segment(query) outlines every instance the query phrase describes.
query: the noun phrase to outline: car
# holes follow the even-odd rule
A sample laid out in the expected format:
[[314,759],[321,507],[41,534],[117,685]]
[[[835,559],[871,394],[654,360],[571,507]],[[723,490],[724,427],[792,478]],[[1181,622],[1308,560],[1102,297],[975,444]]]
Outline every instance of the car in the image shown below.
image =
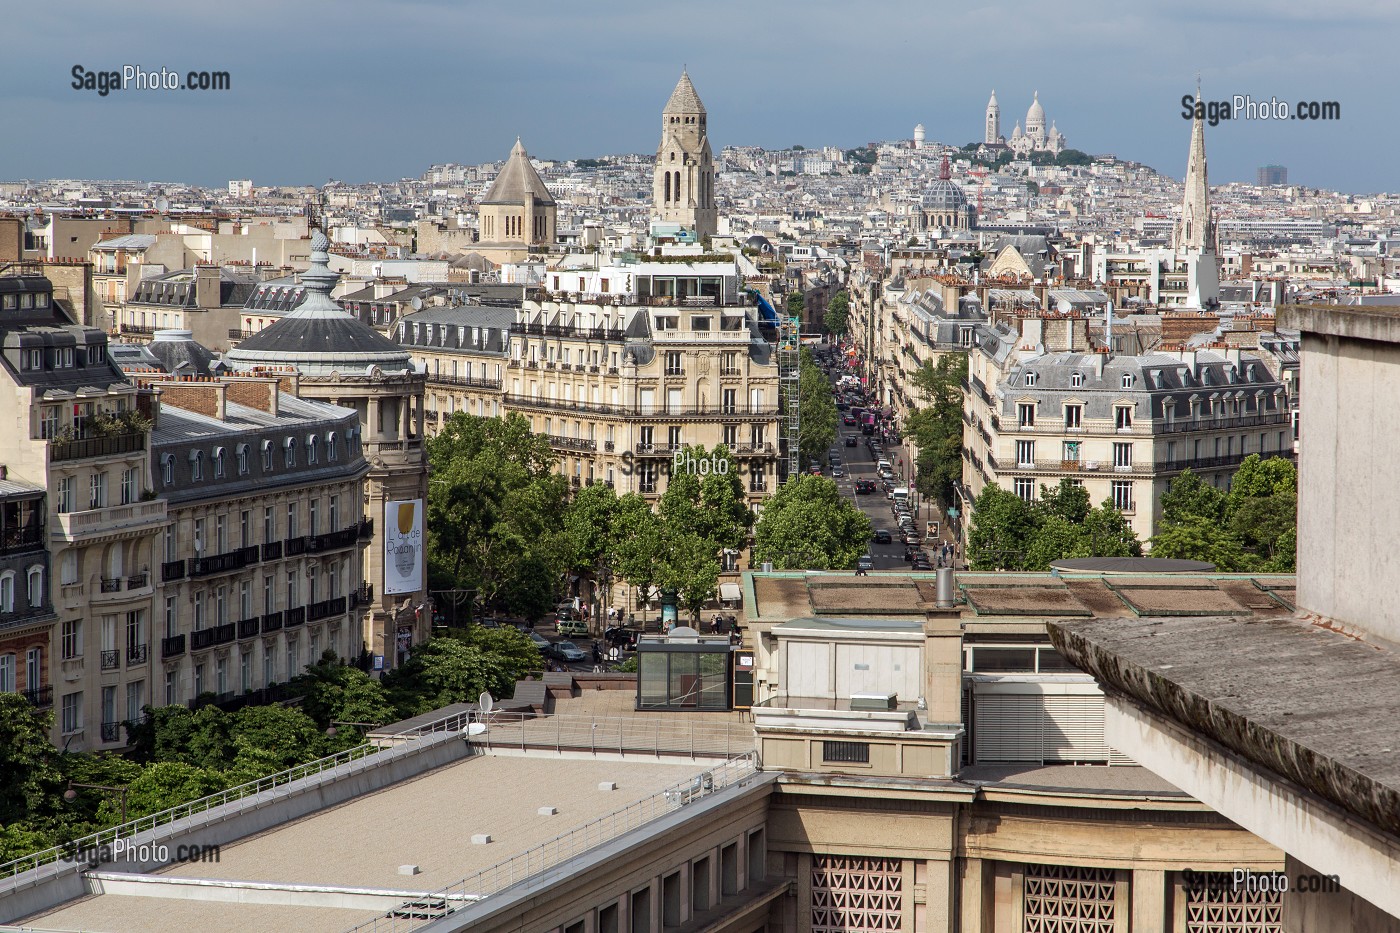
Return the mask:
[[588,623],[580,619],[574,620],[562,620],[557,623],[556,630],[559,635],[567,637],[588,637],[590,633]]
[[[847,410],[849,408],[848,404],[843,401],[838,401],[836,406],[838,410],[843,411]],[[850,424],[854,424],[854,418],[848,415],[846,419],[845,423]]]
[[857,564],[857,570],[860,571],[867,572],[873,569],[873,561],[872,557],[868,555],[864,555],[859,558]]
[[[848,414],[849,415],[844,416],[842,420],[844,425],[849,426],[853,426],[857,424],[856,418]],[[843,405],[839,407],[846,407]]]
[[547,639],[535,632],[530,631],[526,633],[528,638],[535,647],[542,651],[548,651],[551,647],[552,643]]
[[890,531],[885,529],[879,529],[874,532],[872,539],[875,543],[887,544],[892,543],[892,536]]
[[869,494],[875,492],[875,485],[873,481],[867,480],[858,480],[855,485],[855,492],[858,494]]
[[841,478],[845,476],[844,470],[839,465],[833,467],[831,474],[833,478]]
[[818,464],[814,464],[809,467],[809,472],[811,475],[818,476],[822,474],[822,467]]
[[847,435],[844,440],[844,447],[857,447],[857,441],[856,437],[852,435]]
[[571,641],[566,640],[553,644],[549,650],[550,654],[560,660],[567,662],[576,662],[585,660],[587,655]]
[[916,558],[911,565],[911,569],[917,571],[928,571],[934,569],[930,561],[926,558]]

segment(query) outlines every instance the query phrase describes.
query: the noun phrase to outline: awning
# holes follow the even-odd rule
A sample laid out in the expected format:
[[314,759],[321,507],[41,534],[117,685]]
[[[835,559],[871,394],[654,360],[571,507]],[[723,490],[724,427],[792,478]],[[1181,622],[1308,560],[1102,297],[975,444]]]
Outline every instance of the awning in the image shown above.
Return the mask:
[[740,601],[742,597],[739,584],[730,582],[722,582],[720,585],[720,598],[724,601]]

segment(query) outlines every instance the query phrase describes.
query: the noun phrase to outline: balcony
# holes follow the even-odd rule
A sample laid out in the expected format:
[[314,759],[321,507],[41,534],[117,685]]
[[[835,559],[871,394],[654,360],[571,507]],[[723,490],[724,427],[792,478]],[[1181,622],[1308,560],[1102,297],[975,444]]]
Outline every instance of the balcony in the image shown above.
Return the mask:
[[40,709],[52,707],[53,703],[53,690],[52,686],[45,686],[37,688],[29,689],[21,692],[25,699],[33,706]]
[[[625,332],[621,329],[594,327],[579,327],[567,325],[549,325],[517,322],[511,324],[509,329],[511,334],[530,336],[561,337],[589,340],[597,340],[621,342],[625,340]],[[619,296],[596,296],[610,301]]]
[[100,581],[100,592],[105,594],[121,592],[122,588],[122,578],[102,578]]
[[1214,418],[1205,418],[1157,424],[1155,431],[1162,434],[1217,431],[1253,427],[1283,427],[1291,425],[1291,412],[1281,410],[1254,415]]
[[208,557],[198,557],[190,560],[189,573],[191,579],[221,573],[237,571],[259,561],[259,549],[255,546],[250,546]]
[[362,520],[358,523],[359,537],[363,540],[368,540],[372,538],[374,533],[374,523],[372,518]]
[[635,446],[633,453],[639,457],[651,457],[668,458],[677,453],[684,451],[686,444],[649,444],[643,443]]
[[283,544],[280,540],[275,542],[267,543],[261,545],[260,557],[262,561],[267,562],[281,559],[283,552]]
[[1037,460],[1032,463],[1017,463],[1014,470],[1021,471],[1077,473],[1094,472],[1125,475],[1132,474],[1144,474],[1149,475],[1154,472],[1154,464],[1149,461],[1135,461],[1129,464],[1115,465],[1110,461],[1084,459],[1076,460],[1057,459],[1055,460]]
[[161,644],[161,653],[162,659],[166,659],[184,654],[186,649],[186,636],[182,634],[163,638]]
[[114,670],[118,669],[120,665],[120,651],[115,649],[105,650],[100,652],[100,666],[102,671]]
[[292,609],[286,610],[284,614],[284,627],[289,628],[301,625],[306,621],[306,607],[303,606]]
[[258,635],[260,631],[259,619],[256,617],[240,620],[237,624],[237,636],[240,640],[254,637]]
[[306,608],[307,621],[315,622],[333,616],[346,613],[347,601],[345,597],[338,597],[310,604]]
[[190,635],[190,647],[192,651],[202,650],[211,646],[214,642],[214,628],[208,628],[194,631]]
[[499,390],[502,384],[502,380],[479,377],[473,377],[455,376],[437,373],[431,373],[426,376],[427,385],[436,385],[493,390]]
[[234,623],[226,623],[226,624],[215,626],[212,630],[212,644],[218,645],[232,642],[236,636],[236,627]]
[[349,601],[349,609],[353,610],[358,607],[371,605],[374,600],[374,593],[372,584],[366,583],[362,583],[357,589],[350,594]]
[[167,561],[162,564],[162,581],[167,582],[176,581],[184,578],[187,574],[187,565],[184,559],[179,560]]
[[119,741],[121,737],[121,728],[122,724],[119,720],[115,722],[105,722],[101,724],[101,741],[104,743],[110,743]]
[[148,645],[144,644],[129,644],[127,651],[127,666],[131,667],[146,663],[148,656]]
[[51,540],[69,544],[90,543],[103,538],[124,536],[131,532],[149,530],[153,532],[167,521],[167,503],[162,498],[145,502],[58,514],[50,530]]
[[359,530],[358,525],[353,525],[347,528],[321,535],[311,536],[308,548],[309,553],[319,553],[325,551],[351,547],[355,546],[359,539]]
[[126,577],[126,589],[131,590],[141,589],[149,584],[149,573],[145,571]]
[[283,612],[272,612],[261,616],[261,632],[265,634],[279,630],[283,627]]
[[547,438],[550,446],[558,449],[583,452],[597,452],[597,441],[584,438],[572,438],[564,436],[549,434]]
[[129,433],[70,440],[54,440],[49,443],[49,458],[51,463],[103,457],[120,456],[141,452],[145,449],[147,435],[143,433]]
[[[1204,457],[1180,458],[1159,462],[1155,468],[1160,472],[1178,472],[1188,469],[1195,471],[1208,469],[1237,468],[1249,454],[1237,453],[1232,455]],[[1296,454],[1291,450],[1259,454],[1261,458],[1278,457],[1293,460]]]
[[0,554],[21,553],[27,551],[43,548],[45,543],[42,527],[6,527],[0,534]]
[[305,554],[309,546],[309,536],[300,536],[286,539],[284,543],[284,552],[286,557],[293,557]]

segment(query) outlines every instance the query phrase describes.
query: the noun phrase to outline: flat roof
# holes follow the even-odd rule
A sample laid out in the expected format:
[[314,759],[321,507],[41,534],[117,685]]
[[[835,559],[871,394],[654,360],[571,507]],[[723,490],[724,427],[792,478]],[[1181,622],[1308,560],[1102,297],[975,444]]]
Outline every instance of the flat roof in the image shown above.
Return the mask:
[[777,632],[790,630],[846,632],[923,633],[923,620],[801,617],[774,626],[772,631]]
[[[178,865],[158,874],[183,877],[431,892],[707,770],[696,762],[618,761],[561,758],[553,755],[503,756],[480,754],[221,847],[219,862]],[[245,905],[104,894],[75,901],[26,920],[27,925],[51,930],[98,929],[115,933],[199,929],[204,933],[227,931],[341,930],[381,913],[328,907],[263,907],[245,920]],[[419,865],[418,876],[399,875],[399,865]],[[472,835],[485,833],[493,838],[488,845],[471,844]],[[557,815],[540,816],[540,807],[557,807]],[[599,790],[603,781],[617,782],[616,791]]]

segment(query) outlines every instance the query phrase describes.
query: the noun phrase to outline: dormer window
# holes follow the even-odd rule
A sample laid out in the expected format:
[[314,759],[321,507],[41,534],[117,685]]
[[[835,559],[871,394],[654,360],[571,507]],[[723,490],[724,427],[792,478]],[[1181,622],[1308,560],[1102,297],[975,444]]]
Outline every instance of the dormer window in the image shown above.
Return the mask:
[[249,474],[249,446],[245,443],[239,445],[236,449],[237,465],[238,475],[242,476]]
[[1130,389],[1134,386],[1135,379],[1134,375],[1130,373],[1124,373],[1121,378],[1121,387],[1124,389]]
[[1084,382],[1084,376],[1082,372],[1075,371],[1071,373],[1070,383],[1073,388],[1082,387]]
[[262,450],[263,468],[264,472],[269,472],[273,470],[273,459],[272,442],[269,440],[264,440],[262,444]]
[[191,477],[192,481],[201,481],[203,478],[203,471],[204,455],[203,451],[192,451],[190,455],[191,469]]
[[1036,385],[1038,381],[1038,374],[1034,372],[1026,372],[1024,375],[1024,385],[1028,387],[1032,387]]
[[174,469],[175,459],[173,455],[167,454],[161,458],[162,470],[162,480],[164,485],[169,486],[174,484]]
[[288,468],[293,468],[296,464],[296,438],[290,437],[285,440],[284,459],[284,465]]
[[226,452],[224,447],[215,447],[213,454],[214,478],[219,479],[224,478],[226,474]]

